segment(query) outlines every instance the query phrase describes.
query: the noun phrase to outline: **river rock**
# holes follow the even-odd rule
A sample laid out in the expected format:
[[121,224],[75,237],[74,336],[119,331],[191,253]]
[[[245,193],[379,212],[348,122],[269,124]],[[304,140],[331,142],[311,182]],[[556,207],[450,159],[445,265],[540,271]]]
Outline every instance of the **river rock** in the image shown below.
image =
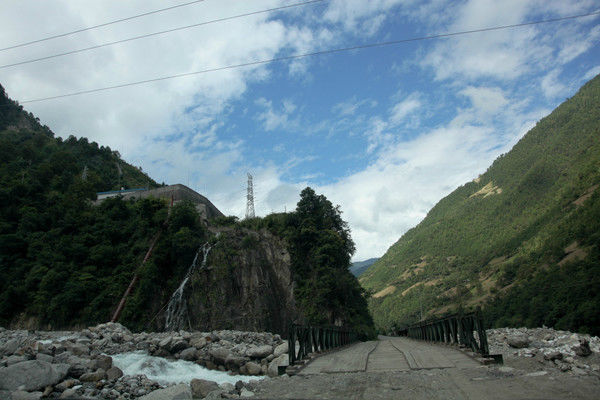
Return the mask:
[[193,335],[190,339],[190,345],[196,348],[197,349],[201,349],[206,346],[207,342],[206,338],[202,335]]
[[204,399],[205,400],[220,400],[222,399],[224,394],[225,394],[225,391],[221,389],[217,389],[217,390],[212,391],[209,393],[207,395]]
[[575,353],[578,356],[582,357],[586,357],[592,354],[592,352],[590,348],[589,341],[586,339],[580,339],[579,342],[580,342],[578,346],[577,346],[572,347],[572,349]]
[[192,393],[194,398],[203,398],[207,396],[211,392],[219,389],[219,385],[215,382],[201,379],[193,379],[190,383]]
[[111,368],[113,363],[112,358],[112,357],[105,355],[97,355],[95,359],[92,368],[94,369],[98,369],[100,368],[106,371],[110,369]]
[[68,376],[77,379],[87,372],[88,372],[88,369],[83,365],[79,363],[75,364],[70,365],[68,372]]
[[54,385],[66,377],[68,371],[70,366],[67,364],[51,364],[43,361],[35,360],[26,361],[4,368],[0,368],[0,389],[14,390],[21,389],[28,391],[33,391],[44,388],[49,385]]
[[173,339],[173,338],[169,336],[161,340],[158,344],[159,347],[165,349],[169,349],[170,351],[170,346]]
[[34,392],[19,391],[15,391],[11,393],[12,399],[13,400],[38,400],[42,397],[43,393],[38,391]]
[[117,380],[118,379],[123,376],[123,371],[117,367],[113,366],[106,371],[106,376],[108,380],[113,381]]
[[263,358],[267,356],[273,352],[273,347],[270,345],[263,345],[259,346],[251,347],[246,351],[246,355],[253,358]]
[[245,365],[246,370],[249,375],[260,375],[262,371],[261,365],[258,364],[250,361],[251,362],[247,362]]
[[249,398],[254,396],[254,392],[251,391],[245,388],[243,388],[240,393],[240,397],[243,398]]
[[182,338],[175,338],[171,344],[170,346],[170,350],[173,354],[183,350],[189,347],[189,343],[185,340]]
[[225,365],[231,369],[237,369],[241,366],[245,364],[248,360],[247,358],[236,356],[232,354],[230,354],[225,361]]
[[514,348],[524,348],[528,347],[530,342],[528,337],[524,335],[519,335],[517,336],[512,336],[507,339],[507,341],[508,345]]
[[278,357],[283,354],[287,354],[289,349],[288,346],[288,342],[286,341],[275,347],[273,354],[276,357]]
[[22,341],[18,338],[14,338],[9,340],[1,347],[0,348],[0,355],[11,355],[15,353],[18,349]]
[[185,384],[178,384],[178,385],[156,390],[139,398],[139,400],[181,400],[192,399],[192,392],[189,385]]
[[9,366],[20,363],[21,362],[26,361],[29,359],[25,356],[17,355],[12,354],[14,355],[9,356],[5,361],[6,365]]
[[89,347],[87,345],[81,344],[73,344],[67,346],[68,351],[77,356],[85,356],[89,355],[90,351]]
[[104,369],[100,368],[94,372],[86,373],[80,376],[79,379],[82,382],[96,382],[106,378],[106,372]]
[[562,360],[563,358],[563,354],[558,351],[553,351],[548,353],[547,352],[544,356],[544,359],[549,361]]
[[285,366],[289,364],[289,356],[286,354],[281,354],[270,362],[267,369],[267,375],[271,377],[275,377],[278,376],[278,367],[281,366]]
[[36,355],[36,359],[40,361],[44,361],[50,363],[54,360],[54,359],[55,358],[50,355],[42,353],[37,353]]
[[198,353],[195,347],[189,347],[189,348],[182,350],[178,358],[188,361],[195,361],[198,357]]
[[76,379],[67,379],[55,385],[55,389],[61,392],[62,392],[80,383],[80,381]]
[[231,355],[230,351],[224,348],[211,348],[209,351],[209,355],[214,359],[217,364],[221,364],[221,365],[225,364],[227,358],[231,356]]
[[80,398],[75,389],[69,388],[62,392],[60,399],[75,399]]

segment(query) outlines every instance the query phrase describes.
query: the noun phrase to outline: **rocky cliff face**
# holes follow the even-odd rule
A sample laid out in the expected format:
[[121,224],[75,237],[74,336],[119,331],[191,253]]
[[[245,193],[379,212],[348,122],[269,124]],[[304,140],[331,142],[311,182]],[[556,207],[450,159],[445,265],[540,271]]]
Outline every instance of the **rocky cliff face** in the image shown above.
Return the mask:
[[297,319],[298,315],[294,298],[294,285],[290,268],[290,256],[283,241],[265,231],[257,232],[244,229],[221,228],[215,231],[217,241],[212,245],[204,268],[200,268],[191,276],[187,293],[187,306],[189,318],[189,328],[196,330],[223,329],[233,329],[255,331],[265,331],[286,334],[289,321]]

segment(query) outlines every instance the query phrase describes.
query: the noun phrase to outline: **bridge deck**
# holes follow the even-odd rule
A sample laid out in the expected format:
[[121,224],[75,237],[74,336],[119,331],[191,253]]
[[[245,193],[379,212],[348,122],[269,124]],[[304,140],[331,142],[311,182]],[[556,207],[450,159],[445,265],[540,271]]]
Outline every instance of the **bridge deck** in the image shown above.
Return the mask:
[[462,368],[479,366],[477,362],[453,348],[439,346],[435,346],[405,338],[391,337],[381,337],[381,340],[361,343],[327,356],[319,357],[304,368],[300,373],[305,375],[323,373],[366,372],[402,371],[443,368]]
[[487,399],[491,400],[534,399],[598,399],[600,384],[597,377],[589,376],[582,377],[546,370],[539,374],[541,366],[537,361],[529,360],[533,365],[528,364],[525,360],[505,359],[508,365],[501,367],[495,365],[483,366],[453,347],[429,344],[404,338],[380,337],[379,341],[357,343],[340,351],[329,353],[315,359],[296,375],[263,380],[255,389],[255,399],[269,399],[372,400],[414,399],[419,400],[474,400]]

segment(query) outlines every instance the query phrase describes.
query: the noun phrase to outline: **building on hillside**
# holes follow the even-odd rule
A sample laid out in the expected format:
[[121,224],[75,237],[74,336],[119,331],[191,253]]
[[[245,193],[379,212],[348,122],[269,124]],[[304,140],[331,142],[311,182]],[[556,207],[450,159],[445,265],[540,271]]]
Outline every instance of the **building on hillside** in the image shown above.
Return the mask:
[[113,191],[101,192],[97,193],[97,199],[95,204],[98,204],[107,198],[121,196],[125,199],[138,199],[152,197],[169,200],[173,199],[174,204],[183,200],[188,200],[195,204],[196,208],[203,220],[207,220],[216,217],[224,216],[207,198],[186,186],[181,184],[176,184],[153,189],[140,188],[134,189],[125,189]]

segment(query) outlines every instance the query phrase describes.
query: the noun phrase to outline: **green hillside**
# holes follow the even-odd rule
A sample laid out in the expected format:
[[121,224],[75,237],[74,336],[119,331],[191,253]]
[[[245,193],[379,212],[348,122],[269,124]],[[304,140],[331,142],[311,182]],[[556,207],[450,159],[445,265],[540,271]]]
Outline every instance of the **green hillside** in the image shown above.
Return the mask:
[[65,140],[55,138],[49,128],[40,124],[38,119],[6,96],[4,89],[0,86],[0,207],[0,324],[18,323],[22,326],[38,326],[65,327],[107,320],[118,298],[131,278],[131,273],[146,249],[149,241],[166,216],[166,207],[161,201],[151,200],[135,203],[112,199],[106,200],[99,206],[92,206],[97,192],[127,187],[160,186],[139,169],[124,162],[117,152],[84,138],[78,139],[72,136]]
[[360,278],[362,285],[373,294],[370,307],[377,325],[383,328],[415,322],[418,318],[483,305],[491,324],[502,325],[545,325],[574,330],[600,332],[600,319],[596,310],[600,305],[600,295],[596,289],[600,283],[600,181],[600,77],[596,77],[581,88],[579,92],[542,120],[519,141],[509,153],[499,156],[483,175],[457,189],[434,206],[423,221],[405,234],[369,269]]

